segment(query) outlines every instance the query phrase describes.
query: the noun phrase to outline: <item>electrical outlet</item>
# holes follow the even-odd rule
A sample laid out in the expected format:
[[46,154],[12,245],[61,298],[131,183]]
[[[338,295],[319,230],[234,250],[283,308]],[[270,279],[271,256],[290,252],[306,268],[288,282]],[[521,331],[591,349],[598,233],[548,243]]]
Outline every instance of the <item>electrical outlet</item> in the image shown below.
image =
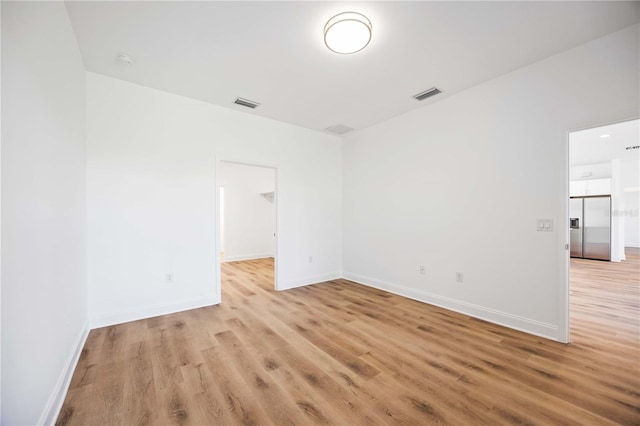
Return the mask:
[[308,261],[309,263],[313,263],[313,256],[309,256]]
[[165,276],[165,281],[168,283],[173,283],[174,281],[174,274],[172,273],[166,273]]
[[461,283],[462,282],[464,281],[464,277],[462,272],[456,272],[456,281]]
[[421,265],[419,267],[419,273],[423,275],[425,275],[426,271],[425,266]]

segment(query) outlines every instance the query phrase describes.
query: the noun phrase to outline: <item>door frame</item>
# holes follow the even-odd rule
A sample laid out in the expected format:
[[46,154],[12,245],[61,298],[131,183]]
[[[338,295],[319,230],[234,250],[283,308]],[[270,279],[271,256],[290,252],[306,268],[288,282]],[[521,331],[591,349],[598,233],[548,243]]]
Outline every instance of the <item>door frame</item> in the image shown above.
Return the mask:
[[274,286],[275,290],[279,290],[279,241],[278,237],[279,221],[278,207],[279,191],[279,179],[278,166],[273,164],[252,161],[248,160],[233,158],[216,156],[215,167],[215,256],[216,290],[216,296],[218,303],[222,303],[221,270],[220,250],[221,248],[221,217],[220,213],[221,163],[230,163],[256,167],[269,168],[274,170],[274,228],[275,238],[274,269]]
[[560,304],[559,320],[560,318],[558,341],[565,343],[570,343],[571,339],[570,330],[570,294],[571,288],[570,284],[571,262],[569,246],[570,242],[570,230],[569,223],[570,211],[569,207],[570,199],[570,137],[571,133],[640,119],[640,115],[621,119],[578,127],[567,131],[565,135],[565,157],[563,175],[564,177],[562,211],[563,222],[562,229],[565,250],[562,250],[562,268],[561,272],[563,285],[561,286],[560,297]]

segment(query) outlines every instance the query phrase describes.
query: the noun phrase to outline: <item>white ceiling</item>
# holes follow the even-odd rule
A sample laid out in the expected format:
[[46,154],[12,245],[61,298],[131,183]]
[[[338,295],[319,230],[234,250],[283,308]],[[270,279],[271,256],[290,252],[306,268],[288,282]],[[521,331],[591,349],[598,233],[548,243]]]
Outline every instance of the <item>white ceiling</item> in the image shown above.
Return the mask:
[[[630,160],[636,163],[640,160],[640,149],[626,149],[626,148],[640,145],[640,120],[637,119],[604,126],[577,131],[570,134],[570,166],[584,165],[588,165],[597,163],[608,162],[615,159]],[[601,135],[609,135],[609,138],[602,138]],[[640,181],[640,176],[637,176],[637,180]]]
[[[467,88],[638,22],[640,13],[640,3],[634,2],[350,2],[228,2],[140,1],[91,2],[73,1],[66,4],[87,70],[246,112],[317,130],[338,124],[360,129],[439,100]],[[352,10],[365,14],[373,24],[373,39],[366,49],[353,55],[337,55],[324,47],[322,30],[327,20],[337,13]],[[411,96],[436,85],[444,93],[419,103]],[[252,111],[231,103],[238,96],[261,102],[261,106]],[[129,53],[135,60],[134,66],[123,65],[115,60],[119,52]]]

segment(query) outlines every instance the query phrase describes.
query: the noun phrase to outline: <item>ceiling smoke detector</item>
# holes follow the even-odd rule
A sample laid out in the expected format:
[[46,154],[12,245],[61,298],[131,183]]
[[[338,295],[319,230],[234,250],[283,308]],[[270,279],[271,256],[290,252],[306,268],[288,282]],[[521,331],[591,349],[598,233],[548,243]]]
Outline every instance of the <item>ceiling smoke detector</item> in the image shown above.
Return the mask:
[[423,100],[441,93],[441,92],[438,88],[434,87],[433,87],[429,89],[413,96],[413,98],[419,101]]
[[338,124],[326,128],[325,131],[331,133],[339,135],[342,135],[354,130],[354,129],[348,126],[342,124]]
[[129,66],[133,65],[134,61],[132,57],[129,55],[125,53],[119,53],[117,57],[118,62]]
[[253,109],[260,105],[258,102],[253,101],[239,97],[235,99],[234,103],[238,105],[239,105]]

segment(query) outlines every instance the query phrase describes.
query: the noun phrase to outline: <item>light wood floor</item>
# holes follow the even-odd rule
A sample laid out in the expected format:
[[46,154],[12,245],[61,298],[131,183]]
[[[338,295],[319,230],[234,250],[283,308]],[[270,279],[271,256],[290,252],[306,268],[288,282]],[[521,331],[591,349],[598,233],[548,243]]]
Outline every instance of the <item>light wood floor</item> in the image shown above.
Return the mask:
[[640,255],[636,249],[627,262],[617,264],[583,260],[572,260],[572,343],[566,346],[343,280],[282,292],[273,291],[272,264],[269,260],[224,263],[223,304],[95,330],[90,333],[57,423],[70,425],[145,424],[223,425],[244,424],[310,425],[447,424],[455,425],[496,424],[585,425],[640,424],[639,297]]

